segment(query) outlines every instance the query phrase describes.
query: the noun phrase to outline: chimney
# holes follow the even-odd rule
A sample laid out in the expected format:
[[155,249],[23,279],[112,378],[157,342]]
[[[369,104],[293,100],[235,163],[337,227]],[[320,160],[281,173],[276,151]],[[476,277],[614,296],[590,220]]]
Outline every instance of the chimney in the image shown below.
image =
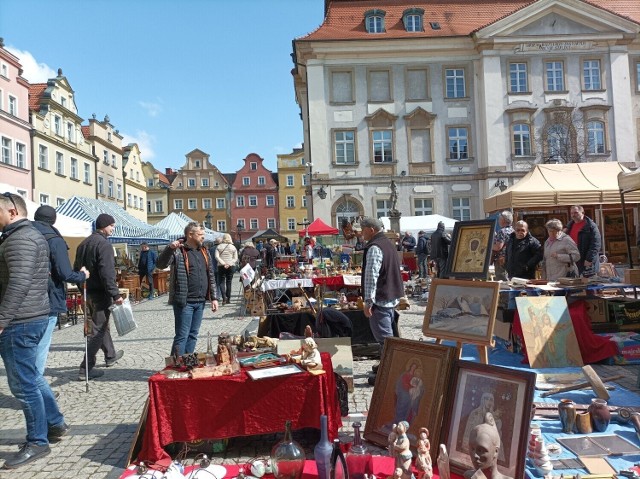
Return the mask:
[[165,168],[165,175],[172,175],[173,173],[173,169],[171,168]]

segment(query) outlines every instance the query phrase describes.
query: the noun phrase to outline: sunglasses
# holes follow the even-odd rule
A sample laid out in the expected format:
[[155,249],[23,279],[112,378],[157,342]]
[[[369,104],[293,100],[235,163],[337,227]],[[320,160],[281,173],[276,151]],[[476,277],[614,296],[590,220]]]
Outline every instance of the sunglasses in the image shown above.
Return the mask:
[[18,210],[18,209],[14,200],[11,193],[7,192],[3,193],[3,195],[4,197],[9,198],[13,206],[13,210],[14,208],[17,212]]

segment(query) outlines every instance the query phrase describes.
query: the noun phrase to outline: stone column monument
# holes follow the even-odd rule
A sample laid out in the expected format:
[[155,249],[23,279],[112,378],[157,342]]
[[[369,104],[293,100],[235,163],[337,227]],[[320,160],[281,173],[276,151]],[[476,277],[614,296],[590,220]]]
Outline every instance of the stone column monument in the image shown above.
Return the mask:
[[392,180],[390,186],[391,192],[390,197],[391,207],[388,213],[390,221],[390,229],[400,234],[400,222],[401,212],[397,209],[398,195],[398,189],[396,184],[394,180]]

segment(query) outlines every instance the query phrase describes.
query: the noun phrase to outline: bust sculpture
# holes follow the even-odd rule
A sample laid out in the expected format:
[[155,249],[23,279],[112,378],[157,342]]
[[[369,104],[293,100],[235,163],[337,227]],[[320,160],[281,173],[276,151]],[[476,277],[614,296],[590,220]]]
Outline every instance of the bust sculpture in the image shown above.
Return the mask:
[[476,426],[471,430],[469,438],[469,453],[474,470],[467,471],[464,475],[466,479],[513,479],[508,476],[504,475],[498,471],[498,464],[497,464],[501,441],[493,415],[490,413],[485,413],[484,422]]

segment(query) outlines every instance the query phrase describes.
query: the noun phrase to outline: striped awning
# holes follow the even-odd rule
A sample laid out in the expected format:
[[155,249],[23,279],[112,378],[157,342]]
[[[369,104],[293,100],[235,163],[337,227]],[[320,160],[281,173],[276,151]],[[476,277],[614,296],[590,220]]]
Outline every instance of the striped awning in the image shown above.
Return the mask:
[[[184,237],[184,229],[187,224],[194,221],[192,219],[182,212],[173,212],[155,225],[168,230],[168,238],[172,241]],[[222,233],[210,229],[205,227],[205,241],[209,242],[213,242],[216,237],[222,236]]]
[[116,221],[114,232],[109,238],[110,242],[117,243],[138,244],[145,242],[152,244],[165,244],[169,242],[169,231],[164,228],[150,225],[134,217],[117,204],[96,199],[74,196],[56,208],[57,212],[80,220],[92,223],[95,229],[95,219],[103,212],[113,216]]

